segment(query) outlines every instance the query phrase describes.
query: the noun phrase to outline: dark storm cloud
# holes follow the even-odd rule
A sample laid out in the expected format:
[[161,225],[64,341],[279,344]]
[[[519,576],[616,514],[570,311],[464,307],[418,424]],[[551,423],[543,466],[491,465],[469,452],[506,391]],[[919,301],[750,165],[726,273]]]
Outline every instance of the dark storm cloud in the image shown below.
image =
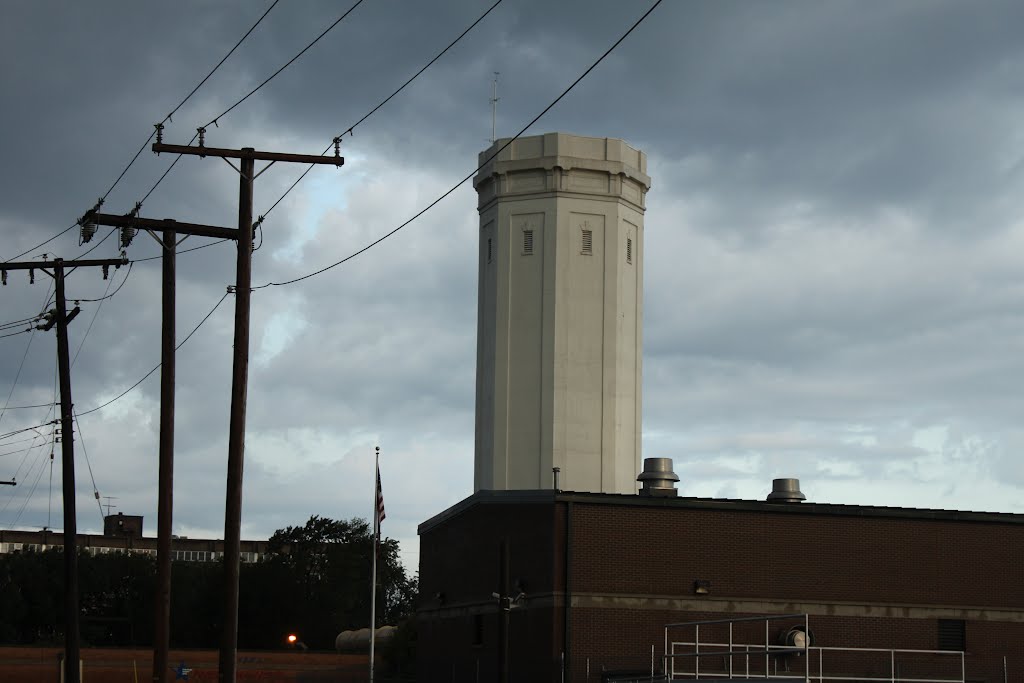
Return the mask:
[[[770,474],[814,477],[832,500],[853,494],[841,486],[894,474],[920,485],[907,504],[928,504],[956,478],[992,489],[996,507],[1021,509],[1020,492],[995,481],[1024,482],[1012,454],[1019,448],[1021,318],[1020,231],[1022,49],[1016,33],[1024,12],[1016,3],[901,2],[895,5],[709,2],[666,3],[531,131],[622,137],[649,154],[653,183],[646,222],[645,447],[648,456],[671,455],[697,487],[760,497]],[[477,259],[475,195],[468,185],[384,244],[315,279],[254,293],[244,522],[256,536],[316,514],[365,515],[373,445],[382,443],[391,533],[412,540],[416,523],[462,497],[471,487]],[[264,11],[268,3],[78,4],[44,2],[4,6],[0,23],[0,83],[13,106],[4,108],[5,162],[0,169],[0,258],[9,258],[67,227],[106,190],[152,129]],[[490,133],[490,80],[500,70],[497,133],[514,134],[558,95],[650,5],[617,2],[575,3],[506,0],[471,35],[343,142],[344,169],[318,168],[265,220],[254,262],[254,284],[286,280],[338,261],[395,227],[472,171]],[[206,144],[318,153],[472,22],[490,3],[463,1],[423,4],[368,0],[288,70],[209,130]],[[229,298],[178,355],[176,521],[180,528],[217,534],[222,525],[233,298]],[[101,308],[74,370],[75,406],[86,410],[121,393],[159,361],[159,260],[136,264],[128,284]],[[334,3],[281,3],[167,128],[167,141],[181,143],[279,67],[345,10]],[[124,399],[80,420],[100,490],[154,520],[159,378],[155,375]],[[142,215],[233,226],[237,219],[237,176],[218,159],[184,158],[146,202]],[[178,258],[178,339],[182,340],[233,283],[234,247],[226,243]],[[11,401],[44,402],[53,396],[53,335],[37,335]],[[127,212],[172,162],[146,150],[103,209]],[[3,320],[31,316],[44,305],[46,280],[30,288],[19,274],[0,294]],[[257,180],[255,210],[263,214],[302,170],[282,163]],[[12,384],[25,342],[12,337],[0,352],[0,377]],[[96,298],[107,288],[97,272],[79,271],[68,296]],[[38,251],[70,257],[83,252],[73,232]],[[45,411],[5,414],[0,432],[38,422]],[[153,240],[141,234],[128,252],[135,259],[159,255]],[[85,304],[72,332],[75,349],[98,305]],[[45,514],[45,499],[27,505],[33,525]],[[89,256],[116,256],[113,238]]]

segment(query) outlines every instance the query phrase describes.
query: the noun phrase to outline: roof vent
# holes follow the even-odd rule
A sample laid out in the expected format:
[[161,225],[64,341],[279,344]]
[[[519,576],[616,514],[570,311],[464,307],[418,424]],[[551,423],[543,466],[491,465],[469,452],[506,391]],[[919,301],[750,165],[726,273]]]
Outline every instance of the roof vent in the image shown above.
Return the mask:
[[793,478],[781,478],[777,479],[773,479],[773,488],[771,493],[767,496],[766,500],[770,502],[791,503],[799,503],[806,500],[806,496],[800,491],[799,479]]
[[673,472],[672,458],[645,458],[643,462],[644,468],[636,480],[642,484],[638,494],[644,496],[671,497],[679,495],[674,485],[680,478]]

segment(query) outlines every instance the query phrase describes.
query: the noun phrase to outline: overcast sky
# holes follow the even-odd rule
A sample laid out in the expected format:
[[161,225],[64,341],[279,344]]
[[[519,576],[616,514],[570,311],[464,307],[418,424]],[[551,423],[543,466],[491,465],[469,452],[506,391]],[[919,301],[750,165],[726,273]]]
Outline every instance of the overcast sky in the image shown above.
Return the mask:
[[[1024,4],[1017,2],[749,2],[668,0],[527,134],[560,131],[621,138],[648,153],[651,182],[645,220],[643,456],[674,458],[682,495],[763,499],[775,477],[798,477],[809,500],[833,503],[1024,512],[1024,221]],[[380,445],[387,535],[401,540],[405,565],[416,568],[416,525],[472,493],[478,217],[470,183],[376,248],[315,278],[254,292],[242,538],[261,538],[316,514],[340,519],[371,514],[374,446]],[[0,4],[0,137],[0,260],[10,260],[68,227],[105,192],[152,131],[270,6],[270,2],[36,2]],[[254,258],[254,285],[291,279],[336,262],[401,224],[472,171],[491,134],[491,79],[499,71],[498,136],[515,135],[650,8],[651,2],[504,0],[474,31],[343,141],[344,168],[316,167],[266,219]],[[491,2],[366,0],[299,60],[207,130],[207,145],[318,154],[478,18]],[[174,533],[222,538],[234,299],[230,295],[178,353]],[[75,411],[83,413],[122,393],[160,361],[160,261],[154,258],[110,274],[83,268],[67,278],[69,299],[95,299],[121,288],[103,303],[86,302],[70,327]],[[124,513],[144,515],[147,534],[156,534],[159,372],[125,397],[80,419],[76,449],[79,530],[102,529],[94,491]],[[305,47],[350,5],[332,2],[281,2],[167,125],[165,142],[182,144]],[[0,491],[0,528],[62,527],[60,449],[51,476],[48,446],[25,432],[0,439],[0,478],[19,482]],[[48,422],[54,397],[56,335],[39,332],[0,338],[1,434]],[[228,226],[237,224],[237,174],[217,158],[184,157],[142,205],[142,216]],[[178,340],[214,308],[234,279],[234,246],[223,243],[178,256]],[[30,317],[46,307],[51,278],[12,271],[0,293],[0,324]],[[146,150],[106,199],[105,212],[127,213],[173,161]],[[278,163],[256,181],[255,212],[263,215],[305,167]],[[108,232],[102,227],[92,244],[79,246],[77,228],[20,258],[78,257]],[[127,250],[132,260],[158,256],[156,242],[142,233]],[[117,257],[115,236],[88,257]],[[192,236],[180,250],[212,241]]]

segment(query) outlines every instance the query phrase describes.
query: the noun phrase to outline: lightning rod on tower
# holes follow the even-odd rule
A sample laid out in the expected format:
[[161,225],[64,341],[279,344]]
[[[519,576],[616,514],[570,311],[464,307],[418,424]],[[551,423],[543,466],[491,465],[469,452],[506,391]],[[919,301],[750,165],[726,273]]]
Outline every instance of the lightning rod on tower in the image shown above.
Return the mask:
[[493,144],[496,140],[496,105],[499,99],[497,96],[497,83],[500,72],[493,72],[494,76],[492,83],[492,96],[490,100],[492,111],[492,132],[490,142]]

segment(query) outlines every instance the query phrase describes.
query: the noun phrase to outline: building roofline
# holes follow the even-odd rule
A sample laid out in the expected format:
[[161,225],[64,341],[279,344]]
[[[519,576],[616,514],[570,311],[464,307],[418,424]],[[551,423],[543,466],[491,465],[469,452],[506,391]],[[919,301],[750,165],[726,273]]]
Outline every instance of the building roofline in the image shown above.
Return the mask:
[[680,497],[659,497],[624,494],[557,491],[548,490],[480,490],[421,523],[416,531],[421,535],[479,505],[508,504],[538,504],[563,502],[593,505],[616,505],[706,510],[720,510],[750,512],[768,512],[786,514],[878,518],[893,518],[932,521],[954,521],[976,523],[1024,524],[1024,514],[997,512],[895,507],[806,502],[790,503],[718,498]]

